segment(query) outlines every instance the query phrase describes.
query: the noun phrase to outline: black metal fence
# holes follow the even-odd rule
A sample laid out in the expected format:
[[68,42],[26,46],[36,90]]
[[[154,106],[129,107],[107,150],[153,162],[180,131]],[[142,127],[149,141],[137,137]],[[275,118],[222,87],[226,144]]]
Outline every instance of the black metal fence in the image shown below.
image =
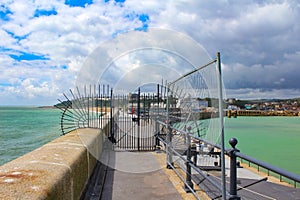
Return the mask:
[[131,151],[154,151],[156,147],[155,129],[155,125],[149,117],[154,115],[157,117],[162,116],[166,116],[166,96],[165,87],[157,84],[156,93],[142,93],[140,87],[136,93],[132,93],[120,95],[113,94],[113,90],[107,85],[90,86],[91,86],[69,91],[69,95],[64,94],[65,100],[59,100],[60,103],[55,106],[62,111],[61,120],[61,130],[63,135],[80,128],[95,128],[102,129],[105,124],[109,123],[109,133],[106,133],[109,140],[113,143],[115,148],[119,148]]
[[[222,189],[220,179],[216,176],[209,170],[220,171],[220,156],[220,146],[204,140],[190,133],[188,128],[185,130],[180,130],[175,127],[169,126],[168,128],[168,124],[158,120],[156,122],[159,128],[157,136],[159,140],[158,146],[164,146],[167,154],[166,157],[166,167],[174,170],[182,181],[187,192],[191,192],[198,198],[200,198],[194,189],[195,184],[199,186],[208,193],[211,199],[218,199],[222,198]],[[237,159],[239,159],[243,162],[248,162],[248,166],[257,167],[258,171],[264,169],[267,171],[267,175],[269,176],[271,172],[279,176],[280,181],[284,181],[282,177],[285,177],[287,183],[293,183],[295,189],[300,182],[300,176],[274,166],[243,154],[236,148],[237,141],[234,137],[229,142],[232,148],[226,150],[226,155],[230,158],[230,162],[229,166],[230,170],[229,188],[229,192],[225,192],[228,199],[241,199],[237,192],[238,191],[256,184],[262,181],[266,181],[267,177],[246,185],[242,188],[238,188],[237,169],[240,166]],[[210,166],[201,166],[201,163],[197,163],[198,157],[205,154],[214,159]],[[200,144],[209,147],[214,150],[205,152],[199,148]],[[185,138],[185,145],[179,145],[176,141],[177,137]],[[170,138],[168,140],[168,134]]]
[[[201,167],[215,169],[221,170],[219,161],[217,165],[205,166],[200,166],[201,164],[197,162],[197,157],[200,156],[200,152],[196,150],[195,144],[200,142],[190,131],[188,127],[184,130],[180,129],[170,126],[168,128],[168,124],[163,121],[156,121],[157,125],[157,134],[158,142],[157,146],[161,148],[166,151],[166,167],[173,170],[178,176],[184,184],[184,189],[188,192],[193,193],[196,198],[200,200],[200,197],[194,189],[195,184],[201,187],[206,193],[210,193],[210,199],[216,197],[216,199],[222,197],[222,187],[220,183],[220,179],[218,180],[213,176],[210,175],[206,170],[202,170]],[[206,152],[208,156],[214,154],[213,152]],[[216,155],[220,156],[220,151],[219,154],[215,154]],[[226,194],[229,196],[229,193]],[[215,158],[212,159],[216,160]]]
[[78,87],[74,90],[69,90],[69,94],[64,94],[65,100],[58,99],[59,103],[54,106],[62,111],[61,120],[61,127],[62,135],[66,134],[74,130],[81,128],[102,128],[104,124],[112,118],[112,89],[107,85],[90,85],[80,89]]
[[122,149],[132,151],[155,151],[155,129],[154,124],[150,118],[150,112],[151,106],[156,100],[156,96],[149,94],[142,94],[139,88],[137,94],[123,95],[118,95],[113,97],[114,111],[114,115],[113,122],[114,126],[112,135],[113,135],[115,146]]

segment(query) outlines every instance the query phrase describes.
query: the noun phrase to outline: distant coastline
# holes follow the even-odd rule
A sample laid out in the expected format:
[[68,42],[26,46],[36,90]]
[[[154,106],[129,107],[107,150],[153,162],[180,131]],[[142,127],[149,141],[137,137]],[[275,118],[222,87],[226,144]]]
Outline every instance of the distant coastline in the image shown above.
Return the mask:
[[56,107],[54,106],[38,106],[37,108],[51,109],[56,109]]
[[260,110],[227,110],[226,113],[226,115],[228,118],[232,117],[243,116],[300,116],[300,112],[291,110],[274,110],[270,111]]
[[241,116],[300,116],[300,98],[288,99],[273,99],[251,100],[241,100],[233,98],[230,98],[225,102],[227,106],[226,116],[229,117],[234,116],[232,117]]

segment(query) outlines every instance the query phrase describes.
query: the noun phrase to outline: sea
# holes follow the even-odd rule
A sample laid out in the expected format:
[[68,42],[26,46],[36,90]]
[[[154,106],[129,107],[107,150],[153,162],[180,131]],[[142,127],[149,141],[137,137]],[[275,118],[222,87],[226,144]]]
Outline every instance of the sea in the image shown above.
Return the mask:
[[[230,138],[235,137],[238,141],[237,147],[242,153],[268,163],[296,174],[300,175],[300,117],[239,117],[235,118],[225,118],[224,123],[225,142],[226,148],[230,147],[228,142]],[[60,118],[61,114],[60,110],[51,108],[23,107],[0,107],[0,165],[10,161],[27,153],[53,140],[61,135],[60,124]]]
[[270,164],[286,170],[293,173],[300,175],[300,117],[285,117],[281,116],[277,117],[245,117],[239,116],[236,118],[225,118],[224,128],[225,142],[227,148],[231,147],[228,142],[230,138],[234,137],[239,141],[236,147],[242,153]]
[[1,165],[23,155],[53,140],[61,135],[60,126],[60,110],[52,108],[24,107],[10,107],[0,106],[0,165]]

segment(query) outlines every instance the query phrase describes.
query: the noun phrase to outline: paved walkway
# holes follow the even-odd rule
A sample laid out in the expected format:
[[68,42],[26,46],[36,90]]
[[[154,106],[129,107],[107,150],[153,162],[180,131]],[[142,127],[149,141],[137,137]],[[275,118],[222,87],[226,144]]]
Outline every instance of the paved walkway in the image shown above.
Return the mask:
[[[165,161],[159,160],[156,152],[138,152],[116,151],[107,150],[103,153],[104,157],[101,160],[101,165],[97,171],[103,173],[103,166],[106,166],[106,174],[105,182],[102,180],[96,180],[97,184],[101,186],[92,190],[84,199],[120,200],[143,200],[172,199],[177,200],[184,199],[194,199],[193,196],[186,197],[180,190],[182,190],[183,183],[177,183],[171,182],[167,174],[174,170],[165,171]],[[262,176],[246,168],[238,168],[238,195],[244,199],[263,199],[261,200],[279,199],[300,200],[300,189],[298,189],[267,181],[266,176]],[[211,199],[221,199],[220,195],[220,191],[213,186],[204,178],[194,172],[192,178]],[[210,177],[220,183],[220,172],[214,171],[210,171]],[[228,167],[226,167],[226,171],[227,179],[229,176]],[[159,157],[165,159],[165,154],[161,153]],[[95,177],[103,177],[103,174],[99,174]],[[201,165],[201,160],[206,161],[200,158],[198,164]],[[184,164],[176,161],[178,165]],[[226,188],[229,189],[229,183]]]
[[167,176],[164,172],[161,165],[157,161],[152,152],[141,152],[133,153],[135,152],[116,151],[114,154],[114,159],[109,161],[109,167],[110,167],[107,171],[106,180],[104,185],[101,200],[143,200],[172,199],[176,200],[182,198],[178,191],[170,181]]

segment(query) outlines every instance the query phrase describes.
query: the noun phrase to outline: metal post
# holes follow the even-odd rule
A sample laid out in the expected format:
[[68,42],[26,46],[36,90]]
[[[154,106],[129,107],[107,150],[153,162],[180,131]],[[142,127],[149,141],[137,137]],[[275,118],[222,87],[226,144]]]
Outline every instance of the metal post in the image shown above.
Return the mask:
[[113,91],[111,88],[110,97],[110,134],[111,142],[114,143],[115,143],[114,132],[114,124],[113,109]]
[[184,188],[186,192],[193,192],[190,190],[193,190],[193,185],[191,177],[191,165],[190,167],[191,161],[191,140],[190,133],[191,127],[188,127],[188,132],[186,132],[187,144],[187,154],[186,171],[186,181],[185,186]]
[[230,160],[230,195],[229,200],[238,200],[242,199],[237,195],[237,172],[236,157],[235,153],[238,152],[239,152],[239,150],[235,148],[235,147],[238,142],[236,138],[232,138],[229,140],[229,144],[233,147],[232,148],[229,152]]
[[159,140],[160,132],[159,128],[159,124],[156,120],[155,122],[155,130],[156,136],[155,145],[157,150],[161,149],[160,148],[159,145],[160,147],[159,143],[160,141]]
[[167,147],[166,145],[167,161],[167,167],[168,169],[172,169],[174,165],[172,157],[172,131],[171,127],[168,124],[168,129],[166,139],[167,145],[166,143]]
[[[100,95],[100,83],[98,86],[97,104],[97,114],[98,124],[98,128],[101,129],[102,127],[100,125],[100,121],[102,117],[102,112],[100,104],[99,106]],[[99,112],[99,108],[100,106],[100,114]]]
[[193,158],[193,163],[196,167],[197,165],[197,150],[196,145],[192,145],[191,148],[191,154]]
[[138,128],[137,132],[138,136],[137,134],[137,139],[138,151],[140,151],[140,87],[138,90],[138,99],[137,112],[138,116],[137,117],[137,130]]
[[159,147],[159,141],[160,143],[159,138],[160,132],[159,127],[159,123],[157,121],[159,118],[159,84],[157,84],[157,106],[156,119],[155,123],[156,135],[156,144],[155,142],[156,146],[156,149],[160,148]]
[[92,127],[92,112],[93,114],[92,105],[93,107],[92,102],[92,98],[91,89],[91,85],[89,85],[89,91],[90,89],[89,93],[88,97],[89,95],[88,102],[91,102],[89,104],[89,108],[88,109],[90,113],[89,117],[88,126],[89,128]]
[[217,75],[218,81],[219,99],[219,116],[220,120],[221,136],[221,169],[222,175],[221,173],[222,179],[222,199],[225,200],[226,200],[226,184],[225,165],[225,151],[224,136],[224,132],[223,105],[223,99],[222,82],[221,67],[221,63],[220,52],[218,52],[217,55]]
[[169,85],[167,88],[167,103],[166,107],[167,113],[166,119],[167,117],[167,130],[168,128],[166,139],[166,145],[167,161],[167,167],[168,169],[172,169],[174,165],[172,157],[172,131],[170,121],[169,104]]
[[159,114],[160,100],[159,95],[160,95],[159,91],[159,87],[160,87],[158,83],[157,85],[157,111],[156,115],[158,116]]
[[87,109],[86,107],[87,111],[87,127],[89,127],[90,116],[89,111],[89,98],[87,94],[86,93],[86,86],[84,86],[84,91],[85,95],[84,100],[84,102],[87,97]]

